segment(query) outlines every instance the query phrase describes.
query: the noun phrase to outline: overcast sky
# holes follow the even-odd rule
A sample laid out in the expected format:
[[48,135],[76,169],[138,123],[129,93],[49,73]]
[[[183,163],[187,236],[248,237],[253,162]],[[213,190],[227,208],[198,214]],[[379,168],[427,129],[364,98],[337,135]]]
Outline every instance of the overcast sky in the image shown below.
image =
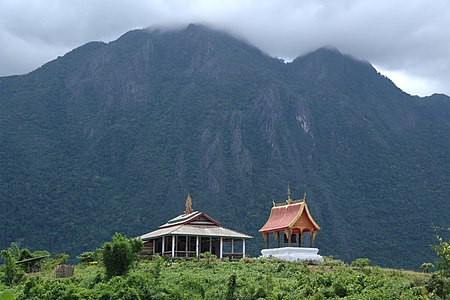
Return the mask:
[[204,24],[227,31],[250,42],[271,55],[289,60],[323,46],[335,46],[342,52],[370,62],[382,73],[386,75],[406,92],[423,96],[438,93],[450,94],[450,0],[368,0],[364,1],[348,0],[258,0],[252,1],[238,0],[196,1],[180,0],[142,1],[93,0],[0,0],[0,76],[27,73],[47,62],[89,41],[112,41],[127,31],[148,26],[179,27],[192,23]]

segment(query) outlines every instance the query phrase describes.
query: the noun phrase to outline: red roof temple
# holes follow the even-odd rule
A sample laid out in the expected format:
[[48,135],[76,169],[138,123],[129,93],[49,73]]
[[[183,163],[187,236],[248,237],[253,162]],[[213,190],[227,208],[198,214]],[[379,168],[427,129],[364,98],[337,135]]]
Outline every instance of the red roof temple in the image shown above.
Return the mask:
[[273,205],[269,218],[262,228],[259,230],[262,234],[266,243],[266,248],[269,248],[269,234],[273,233],[279,249],[280,246],[280,232],[284,237],[284,241],[286,241],[289,247],[296,241],[298,235],[298,246],[301,247],[304,233],[309,231],[310,235],[310,247],[314,248],[314,240],[317,233],[320,229],[320,227],[313,219],[309,211],[306,200],[306,192],[303,199],[297,200],[291,200],[290,187],[288,187],[288,199],[282,203]]

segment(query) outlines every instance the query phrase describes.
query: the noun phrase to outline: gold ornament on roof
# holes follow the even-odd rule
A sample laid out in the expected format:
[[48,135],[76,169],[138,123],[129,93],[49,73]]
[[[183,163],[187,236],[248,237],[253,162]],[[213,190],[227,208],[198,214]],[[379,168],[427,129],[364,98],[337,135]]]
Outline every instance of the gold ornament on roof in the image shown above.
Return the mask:
[[287,194],[288,198],[287,200],[287,204],[291,204],[292,203],[291,194],[290,184],[288,182],[288,189]]
[[191,213],[192,211],[192,200],[190,195],[188,191],[188,195],[186,201],[184,214],[187,215]]

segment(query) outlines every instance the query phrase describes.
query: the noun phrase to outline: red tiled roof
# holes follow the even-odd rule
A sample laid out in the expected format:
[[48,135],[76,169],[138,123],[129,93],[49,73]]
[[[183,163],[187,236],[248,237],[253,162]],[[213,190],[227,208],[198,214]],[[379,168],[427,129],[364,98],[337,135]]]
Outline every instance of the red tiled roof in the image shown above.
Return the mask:
[[319,230],[321,228],[315,222],[312,218],[310,214],[305,201],[302,202],[293,203],[280,206],[276,206],[272,207],[271,213],[268,220],[264,225],[259,231],[264,232],[281,231],[290,228],[300,217],[305,210],[306,215],[313,226],[314,226],[315,230]]

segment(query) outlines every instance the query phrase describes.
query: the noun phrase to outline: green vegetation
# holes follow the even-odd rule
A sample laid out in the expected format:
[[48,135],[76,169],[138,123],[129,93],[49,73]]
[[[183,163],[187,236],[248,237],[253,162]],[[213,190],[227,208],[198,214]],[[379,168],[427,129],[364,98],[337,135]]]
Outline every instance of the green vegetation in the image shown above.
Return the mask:
[[333,261],[317,265],[308,265],[304,263],[296,263],[262,259],[246,259],[236,262],[229,262],[198,260],[178,260],[161,264],[161,256],[149,261],[141,260],[125,275],[108,278],[104,267],[100,265],[77,265],[74,278],[62,279],[55,278],[51,270],[44,272],[40,275],[25,278],[22,282],[11,287],[18,299],[191,299],[318,299],[346,297],[352,299],[419,299],[433,295],[425,288],[430,276],[420,273],[382,269],[377,267],[353,268],[345,264],[336,265]]
[[126,274],[133,263],[137,261],[138,255],[141,251],[143,247],[142,241],[137,239],[128,239],[119,233],[115,233],[112,238],[112,242],[108,242],[103,245],[102,250],[102,255],[103,263],[105,267],[107,277],[110,278],[114,276],[120,276]]
[[[103,262],[96,264],[83,262],[75,266],[74,276],[69,278],[56,278],[53,270],[56,260],[51,258],[39,274],[27,275],[23,274],[13,282],[8,278],[9,271],[7,262],[0,268],[0,300],[95,299],[111,300],[117,299],[248,299],[373,299],[447,299],[450,293],[448,242],[439,238],[435,249],[439,257],[438,270],[431,274],[382,268],[370,265],[370,259],[358,258],[349,265],[341,261],[325,256],[325,263],[287,262],[274,259],[244,258],[239,261],[219,260],[214,255],[207,255],[199,259],[186,259],[166,260],[159,255],[149,259],[136,260],[135,251],[141,248],[141,243],[116,233],[112,239],[94,252],[103,252]],[[12,245],[5,253],[22,252]],[[117,255],[116,260],[104,259],[111,255]]]

